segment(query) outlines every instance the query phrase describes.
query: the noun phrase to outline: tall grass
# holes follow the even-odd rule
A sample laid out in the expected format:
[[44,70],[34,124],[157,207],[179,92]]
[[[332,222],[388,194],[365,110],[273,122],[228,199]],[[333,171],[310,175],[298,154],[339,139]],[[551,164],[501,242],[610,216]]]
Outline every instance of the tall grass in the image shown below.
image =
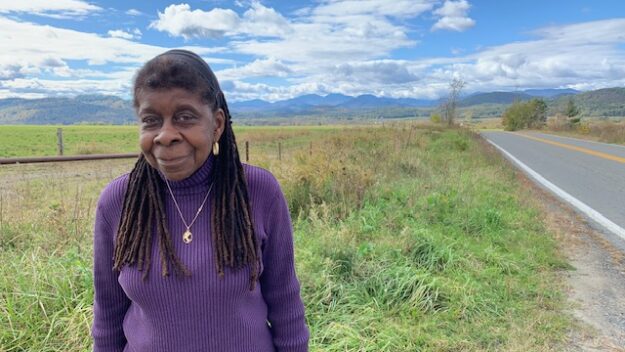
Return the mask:
[[569,124],[566,118],[561,116],[557,116],[549,119],[547,123],[547,129],[551,132],[561,133],[578,136],[583,136],[590,137],[599,141],[608,143],[625,144],[625,120],[616,121],[606,120],[592,120],[582,119],[581,123],[573,124]]
[[[570,322],[563,310],[563,298],[557,275],[567,265],[559,256],[533,202],[517,183],[513,171],[468,131],[401,125],[312,131],[305,128],[261,132],[256,138],[257,151],[251,161],[271,170],[280,181],[288,199],[294,221],[297,270],[311,330],[311,351],[535,351],[560,350]],[[116,160],[103,164],[81,163],[52,175],[50,170],[24,165],[0,170],[3,198],[0,238],[0,349],[4,351],[85,351],[90,349],[89,327],[92,315],[91,233],[93,206],[99,190],[114,176],[130,168],[132,162]],[[277,139],[285,142],[281,162],[273,152]],[[42,173],[43,177],[24,178],[25,170]],[[245,130],[240,135],[254,136],[254,130]]]

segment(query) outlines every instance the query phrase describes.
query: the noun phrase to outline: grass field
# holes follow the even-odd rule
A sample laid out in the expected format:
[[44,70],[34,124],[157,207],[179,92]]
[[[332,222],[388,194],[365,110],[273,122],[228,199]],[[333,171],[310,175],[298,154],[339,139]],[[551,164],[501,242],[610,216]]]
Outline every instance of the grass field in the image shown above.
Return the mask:
[[[53,156],[58,155],[57,139],[57,129],[61,128],[63,132],[64,155],[123,153],[129,153],[138,152],[138,126],[96,126],[74,125],[67,126],[33,125],[2,125],[0,129],[0,158],[40,156]],[[240,142],[248,141],[255,144],[256,151],[265,152],[264,148],[272,148],[277,150],[277,142],[283,142],[286,148],[290,145],[299,143],[302,139],[309,140],[314,139],[314,136],[339,127],[323,126],[298,127],[292,126],[277,127],[273,126],[261,127],[255,127],[241,126],[235,127],[235,132]],[[347,126],[341,126],[345,128],[354,128]],[[245,145],[240,143],[242,149]]]
[[[565,312],[565,302],[559,276],[568,267],[558,253],[533,200],[517,182],[515,171],[473,134],[464,130],[404,124],[395,126],[350,127],[245,128],[237,130],[237,139],[251,141],[250,162],[271,170],[280,181],[288,199],[294,221],[297,268],[311,334],[311,351],[560,351],[573,322]],[[90,351],[89,328],[92,316],[91,231],[95,201],[103,185],[132,166],[130,159],[42,165],[9,165],[0,167],[0,288],[0,351]],[[132,127],[80,127],[84,132],[100,136],[119,128],[108,143],[118,153],[133,148],[125,139],[137,140]],[[284,147],[279,161],[276,146],[279,140]],[[16,155],[26,155],[32,152],[15,148]]]

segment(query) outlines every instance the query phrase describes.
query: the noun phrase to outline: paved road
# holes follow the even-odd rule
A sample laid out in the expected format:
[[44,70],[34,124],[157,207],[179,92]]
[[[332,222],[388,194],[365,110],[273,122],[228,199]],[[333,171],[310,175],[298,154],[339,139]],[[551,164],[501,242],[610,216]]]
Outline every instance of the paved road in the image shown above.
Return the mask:
[[[563,192],[554,189],[557,194],[583,212],[615,239],[621,248],[625,248],[625,147],[533,132],[514,133],[508,132],[481,132],[485,138],[503,150],[506,157],[514,159],[518,167],[521,162],[526,168],[519,166],[533,178],[540,180],[541,176]],[[526,167],[539,175],[533,175]],[[602,216],[607,222],[601,221]],[[591,209],[585,209],[584,205]]]

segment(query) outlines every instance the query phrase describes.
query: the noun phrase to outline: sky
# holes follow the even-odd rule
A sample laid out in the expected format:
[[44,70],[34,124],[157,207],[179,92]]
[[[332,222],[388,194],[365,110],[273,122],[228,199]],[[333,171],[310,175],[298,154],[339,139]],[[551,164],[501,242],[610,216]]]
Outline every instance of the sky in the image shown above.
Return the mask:
[[130,99],[133,77],[138,68],[149,59],[169,49],[182,48],[194,51],[203,57],[215,72],[229,102],[256,99],[275,101],[303,95],[339,93],[354,96],[364,94],[400,98],[434,99],[445,95],[453,78],[465,81],[464,92],[513,91],[534,88],[570,88],[588,90],[625,85],[625,0],[535,0],[513,1],[489,0],[399,0],[227,1],[213,0],[178,2],[173,1],[0,0],[0,98],[35,98],[92,94],[108,94]]

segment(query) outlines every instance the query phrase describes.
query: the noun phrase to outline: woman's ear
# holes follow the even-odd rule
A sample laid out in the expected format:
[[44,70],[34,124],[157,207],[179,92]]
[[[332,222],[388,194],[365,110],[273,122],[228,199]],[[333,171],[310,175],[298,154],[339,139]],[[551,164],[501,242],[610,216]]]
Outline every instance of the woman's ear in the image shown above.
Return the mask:
[[225,114],[223,110],[221,109],[217,109],[214,113],[213,115],[215,120],[215,134],[214,136],[216,141],[219,141],[225,127]]

